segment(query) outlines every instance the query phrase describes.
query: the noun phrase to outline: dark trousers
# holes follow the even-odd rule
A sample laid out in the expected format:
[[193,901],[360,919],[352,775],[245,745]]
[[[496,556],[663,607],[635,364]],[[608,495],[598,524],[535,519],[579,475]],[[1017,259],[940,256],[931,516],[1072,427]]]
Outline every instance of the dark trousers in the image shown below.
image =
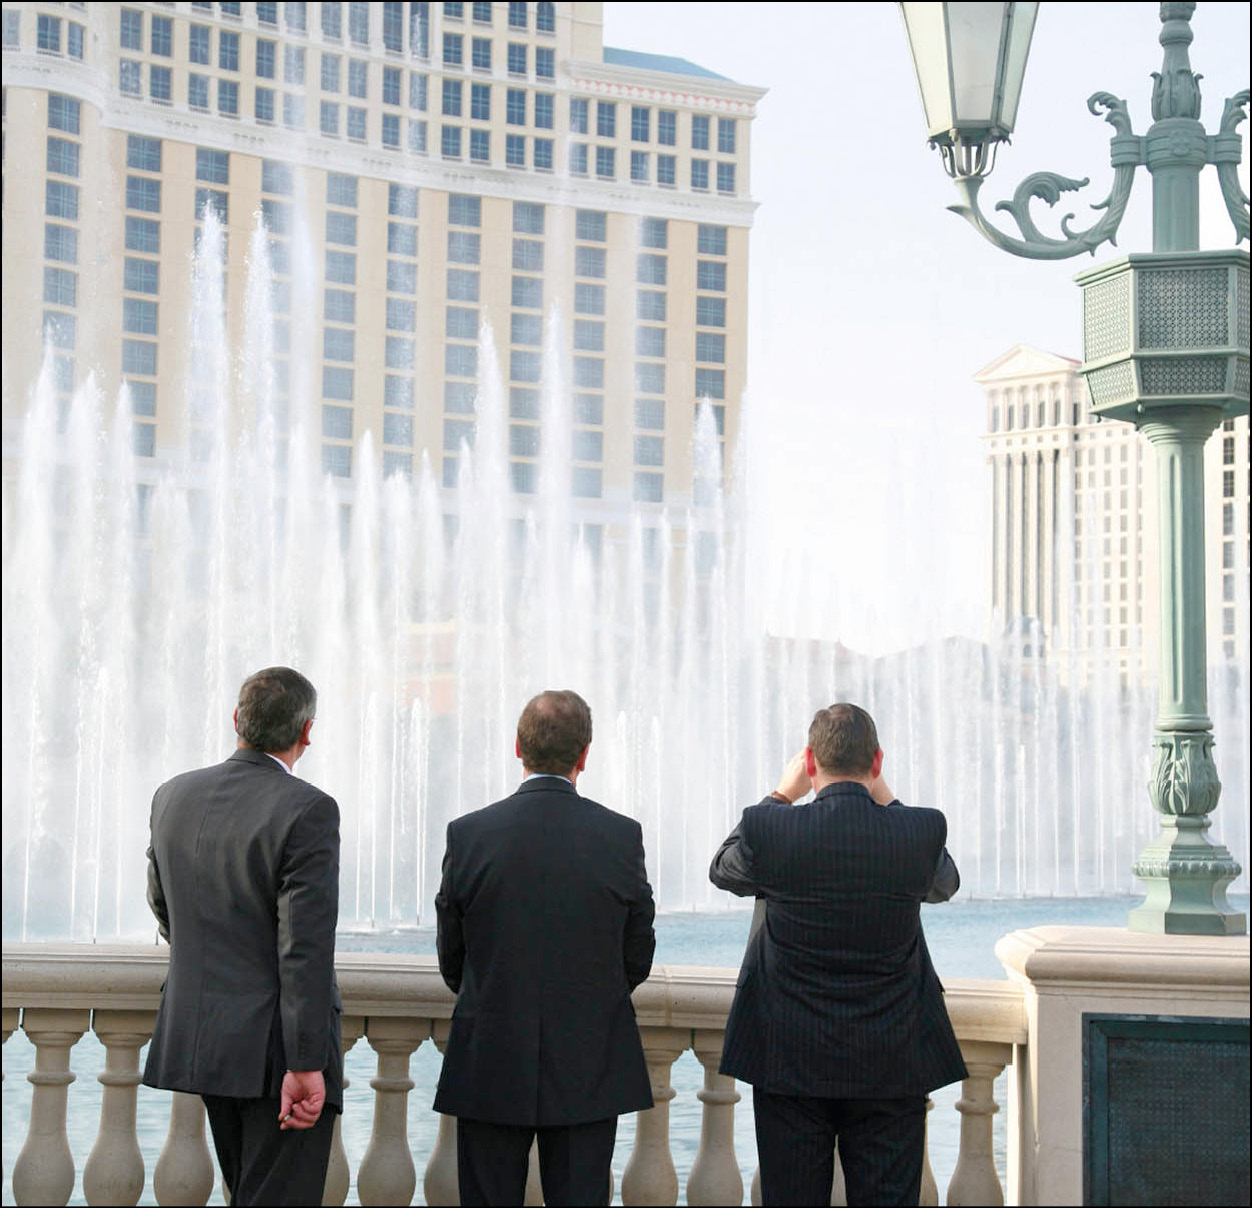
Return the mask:
[[546,1206],[609,1205],[611,1187],[611,1161],[615,1143],[617,1117],[580,1125],[544,1127],[507,1125],[460,1118],[457,1122],[457,1153],[461,1206],[484,1206],[523,1205],[531,1141],[537,1138],[543,1201]]
[[824,1205],[830,1203],[836,1140],[843,1171],[848,1205],[918,1205],[924,1154],[926,1096],[879,1100],[829,1099],[773,1094],[754,1087],[753,1101],[762,1205]]
[[310,1129],[281,1131],[278,1120],[280,1101],[276,1098],[248,1099],[203,1095],[223,1180],[229,1190],[232,1208],[243,1208],[248,1205],[301,1206],[308,1208],[322,1203],[336,1112],[326,1108],[316,1124]]

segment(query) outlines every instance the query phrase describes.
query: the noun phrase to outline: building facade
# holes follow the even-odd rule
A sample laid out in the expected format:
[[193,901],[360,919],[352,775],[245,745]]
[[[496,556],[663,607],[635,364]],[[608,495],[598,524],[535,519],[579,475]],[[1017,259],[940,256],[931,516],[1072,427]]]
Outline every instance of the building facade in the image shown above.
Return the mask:
[[[680,60],[604,48],[601,3],[4,3],[3,8],[4,120],[4,436],[7,479],[30,390],[46,358],[63,408],[91,373],[107,399],[127,387],[135,453],[155,466],[201,440],[186,352],[194,300],[191,264],[211,212],[222,225],[226,344],[242,350],[264,325],[280,445],[292,413],[313,417],[323,470],[349,487],[366,457],[384,474],[416,474],[425,455],[440,485],[451,488],[475,439],[485,389],[504,391],[509,483],[519,498],[536,492],[544,442],[544,388],[559,379],[569,412],[559,438],[570,440],[570,486],[583,518],[611,523],[628,509],[682,507],[692,499],[692,429],[699,401],[709,400],[722,442],[734,442],[746,370],[750,128],[762,92]],[[269,278],[261,307],[247,293]]]
[[[987,398],[986,453],[992,492],[989,622],[993,639],[1006,633],[1023,633],[1024,652],[1037,655],[1044,650],[1084,679],[1104,665],[1124,676],[1154,675],[1158,664],[1159,593],[1155,464],[1151,444],[1128,424],[1100,421],[1092,413],[1078,361],[1018,345],[975,375]],[[1249,498],[1248,417],[1224,421],[1205,448],[1206,568],[1207,631],[1210,663],[1246,662],[1248,656]]]

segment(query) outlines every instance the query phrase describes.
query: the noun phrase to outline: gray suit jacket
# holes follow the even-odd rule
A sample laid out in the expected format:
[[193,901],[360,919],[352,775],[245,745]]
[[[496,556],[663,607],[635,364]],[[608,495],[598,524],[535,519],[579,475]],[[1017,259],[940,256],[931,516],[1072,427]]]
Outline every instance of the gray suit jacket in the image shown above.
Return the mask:
[[170,946],[170,963],[143,1078],[145,1085],[186,1092],[243,1098],[277,1097],[285,1071],[323,1069],[329,1107],[342,1109],[341,1004],[334,975],[334,948],[338,906],[339,812],[334,798],[281,768],[269,755],[240,748],[222,764],[179,775],[157,789],[152,806],[147,899]]
[[938,810],[875,804],[863,785],[841,781],[824,788],[810,804],[787,807],[769,798],[748,809],[714,858],[709,876],[715,885],[741,895],[756,894],[765,899],[765,920],[749,941],[727,1025],[721,1071],[773,1093],[826,1098],[883,1099],[919,1095],[968,1076],[921,929],[920,903],[950,898],[960,881],[945,847],[946,821]]

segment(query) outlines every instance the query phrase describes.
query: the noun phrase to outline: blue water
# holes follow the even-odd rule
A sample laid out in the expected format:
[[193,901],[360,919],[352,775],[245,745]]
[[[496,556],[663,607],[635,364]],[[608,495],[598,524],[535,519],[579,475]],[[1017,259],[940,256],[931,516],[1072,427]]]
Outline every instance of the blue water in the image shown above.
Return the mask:
[[[996,940],[1012,930],[1047,924],[1125,926],[1127,911],[1141,899],[1134,896],[1086,899],[959,900],[923,909],[923,921],[932,957],[941,977],[1005,978],[993,950]],[[656,963],[738,967],[747,938],[752,912],[743,908],[717,913],[670,913],[658,916]],[[79,1079],[68,1088],[70,1142],[79,1176],[71,1204],[83,1204],[81,1174],[98,1126],[101,1087],[96,1079],[104,1066],[103,1048],[89,1032],[71,1051],[71,1067]],[[31,1088],[24,1076],[33,1068],[34,1049],[19,1031],[4,1045],[3,1124],[3,1204],[13,1204],[10,1175],[26,1134]],[[671,1147],[680,1182],[680,1203],[685,1203],[685,1180],[699,1144],[701,1107],[695,1093],[702,1085],[703,1069],[689,1051],[673,1065],[671,1080],[677,1095],[671,1102]],[[343,1137],[350,1167],[354,1175],[370,1138],[374,1093],[368,1084],[375,1071],[375,1056],[365,1040],[359,1040],[347,1056]],[[428,1041],[413,1056],[410,1073],[416,1086],[409,1098],[408,1135],[418,1173],[414,1204],[423,1204],[422,1176],[437,1130],[437,1117],[430,1109],[441,1058]],[[960,1088],[956,1085],[934,1093],[935,1107],[929,1117],[929,1156],[942,1199],[958,1157],[959,1119],[954,1107]],[[169,1094],[140,1088],[136,1122],[149,1180],[140,1204],[155,1204],[150,1180],[168,1128]],[[426,929],[392,934],[341,934],[337,946],[345,951],[434,953],[434,931]],[[736,1150],[746,1193],[757,1161],[748,1087],[739,1088],[744,1097],[736,1109]],[[634,1141],[634,1117],[621,1119],[613,1167],[617,1189]],[[997,1082],[996,1098],[1003,1108],[995,1118],[997,1163],[1004,1178],[1005,1078]],[[1248,911],[1247,896],[1231,900],[1237,909]],[[360,1204],[353,1184],[346,1203]],[[224,1204],[218,1188],[209,1203]]]

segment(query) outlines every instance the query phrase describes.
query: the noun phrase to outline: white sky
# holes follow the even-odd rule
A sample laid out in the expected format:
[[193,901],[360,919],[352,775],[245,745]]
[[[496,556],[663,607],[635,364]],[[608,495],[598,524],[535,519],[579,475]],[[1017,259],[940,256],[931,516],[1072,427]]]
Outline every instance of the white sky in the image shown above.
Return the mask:
[[[984,403],[972,375],[1017,343],[1081,358],[1081,299],[1073,274],[1128,252],[1151,251],[1151,187],[1141,167],[1116,246],[1057,263],[1019,259],[996,248],[945,207],[959,200],[935,152],[926,146],[921,104],[897,4],[605,3],[604,36],[608,46],[683,57],[739,82],[769,88],[751,132],[751,193],[760,204],[751,238],[748,430],[755,516],[768,526],[760,581],[769,585],[772,629],[835,637],[861,649],[892,650],[946,632],[982,633],[989,487],[983,457]],[[1047,170],[1093,183],[1062,198],[1055,211],[1034,202],[1035,220],[1046,235],[1058,235],[1061,216],[1073,211],[1077,230],[1089,227],[1112,184],[1107,150],[1113,128],[1085,108],[1088,95],[1103,90],[1126,99],[1136,135],[1150,126],[1151,72],[1161,70],[1158,3],[1041,3],[1012,147],[1004,147],[980,197],[987,214],[1029,174]],[[1204,77],[1202,121],[1215,134],[1226,98],[1249,84],[1249,5],[1200,2],[1192,19],[1191,67]],[[1202,173],[1204,246],[1233,246],[1234,238],[1211,167]],[[1244,123],[1243,187],[1246,193],[1249,123]]]

